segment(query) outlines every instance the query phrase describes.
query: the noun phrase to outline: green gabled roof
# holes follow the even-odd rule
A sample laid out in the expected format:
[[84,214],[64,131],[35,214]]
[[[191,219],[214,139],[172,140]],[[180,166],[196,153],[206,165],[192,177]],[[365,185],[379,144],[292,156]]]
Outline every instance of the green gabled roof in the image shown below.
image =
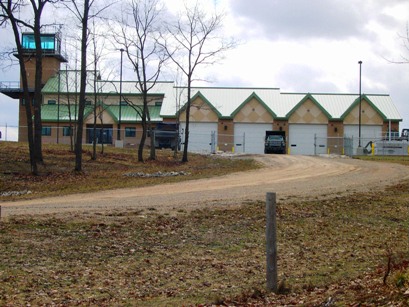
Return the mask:
[[[72,105],[69,106],[64,104],[59,106],[57,105],[43,105],[41,108],[41,115],[42,121],[47,122],[58,122],[56,121],[64,122],[75,121],[78,117],[78,106]],[[85,117],[89,115],[93,110],[93,106],[86,106],[84,112]]]
[[258,95],[254,92],[250,95],[250,96],[233,111],[231,115],[231,118],[234,118],[247,103],[253,99],[256,99],[270,114],[273,118],[273,119],[277,118],[277,116]]
[[[133,123],[142,121],[140,115],[142,111],[142,105],[135,106],[125,105],[127,106],[111,105],[105,105],[105,109],[111,116],[115,122],[119,122],[119,112],[121,112],[121,123]],[[148,106],[149,113],[151,121],[162,121],[160,114],[161,106]]]
[[[362,100],[364,100],[381,116],[383,120],[387,120],[388,119],[386,115],[382,112],[380,111],[378,107],[376,107],[374,103],[364,94],[362,95],[361,96]],[[349,108],[342,114],[341,119],[344,120],[353,109],[358,105],[359,105],[359,98],[360,97],[356,98]]]
[[[61,104],[58,109],[58,105],[42,105],[41,111],[42,121],[47,122],[69,122],[70,120],[69,110],[71,110],[71,120],[74,121],[78,118],[78,106],[71,105],[69,109],[68,106],[69,105]],[[131,106],[121,106],[121,122],[126,122],[131,123],[140,122],[141,118],[138,112],[142,112],[142,106],[133,107]],[[100,106],[103,107],[106,112],[108,112],[115,122],[118,122],[119,118],[119,106],[117,105],[113,106],[107,105],[101,103]],[[161,121],[160,112],[160,106],[148,106],[149,111],[150,115],[151,121]],[[84,118],[88,116],[93,113],[94,106],[90,105],[86,105],[84,112]]]
[[[222,118],[222,115],[212,103],[199,91],[192,97],[191,98],[191,104],[195,99],[200,98],[208,105],[209,105],[210,109],[215,112],[219,119]],[[186,110],[187,104],[187,102],[178,112],[178,116],[184,111]]]
[[332,119],[332,117],[320,103],[309,93],[297,104],[287,113],[286,118],[289,119],[294,112],[303,104],[309,99],[310,100],[326,115],[328,119]]

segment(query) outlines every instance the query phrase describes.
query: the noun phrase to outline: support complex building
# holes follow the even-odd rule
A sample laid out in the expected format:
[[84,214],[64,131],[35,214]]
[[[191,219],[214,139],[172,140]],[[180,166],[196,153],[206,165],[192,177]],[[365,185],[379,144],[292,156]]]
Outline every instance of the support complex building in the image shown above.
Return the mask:
[[[360,133],[363,146],[372,141],[378,140],[391,131],[399,131],[399,123],[402,119],[389,95],[369,94],[301,93],[283,93],[277,88],[193,87],[190,120],[189,150],[199,152],[212,152],[216,150],[252,153],[263,153],[265,132],[269,130],[285,131],[287,142],[287,153],[292,154],[304,154],[308,155],[324,153],[355,154]],[[136,146],[139,142],[141,130],[141,114],[142,97],[136,86],[136,81],[126,81],[121,83],[117,81],[101,80],[98,72],[90,71],[88,75],[83,141],[90,144],[96,131],[98,142],[120,146]],[[79,92],[79,71],[60,70],[60,64],[66,61],[60,52],[60,41],[58,35],[44,34],[44,45],[42,103],[43,141],[49,143],[68,143],[76,123]],[[158,82],[149,93],[149,115],[153,125],[163,122],[178,122],[182,141],[186,119],[186,88],[175,86],[174,82]],[[27,141],[25,104],[20,87],[2,83],[0,92],[11,97],[19,100],[19,141]],[[34,82],[35,59],[30,57],[33,47],[28,42],[26,47],[29,82],[29,86],[33,86]],[[23,41],[30,41],[30,34],[23,34]],[[91,129],[96,119],[97,129]]]

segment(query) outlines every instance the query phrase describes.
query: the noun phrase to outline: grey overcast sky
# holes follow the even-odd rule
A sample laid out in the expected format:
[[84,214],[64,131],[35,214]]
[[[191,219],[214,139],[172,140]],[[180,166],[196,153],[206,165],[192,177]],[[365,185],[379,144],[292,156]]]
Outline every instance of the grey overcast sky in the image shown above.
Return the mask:
[[[375,94],[390,94],[403,119],[402,128],[409,128],[409,64],[392,64],[402,60],[402,56],[409,58],[409,50],[405,48],[405,42],[402,38],[406,33],[409,17],[409,0],[251,0],[201,0],[201,5],[210,11],[216,10],[225,14],[224,31],[226,36],[231,36],[240,42],[237,48],[228,52],[220,63],[197,71],[208,83],[202,82],[196,85],[224,86],[271,87],[280,88],[282,92],[359,93],[359,60],[363,61],[362,68],[362,93]],[[6,123],[13,126],[18,124],[17,103],[0,94],[0,127]],[[0,71],[0,81],[18,80],[18,68],[15,66],[10,69]],[[164,2],[172,14],[176,13],[184,0],[169,0]],[[124,80],[132,78],[131,70],[125,71]],[[0,29],[1,37],[5,37],[6,29]],[[0,47],[13,43],[5,41]]]

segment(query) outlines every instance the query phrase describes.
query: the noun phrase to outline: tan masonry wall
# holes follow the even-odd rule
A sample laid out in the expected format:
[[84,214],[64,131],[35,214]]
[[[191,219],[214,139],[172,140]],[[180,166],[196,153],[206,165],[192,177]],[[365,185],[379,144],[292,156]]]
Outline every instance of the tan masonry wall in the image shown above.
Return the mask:
[[[364,125],[381,125],[383,124],[383,120],[381,116],[377,113],[377,111],[373,109],[369,103],[364,100],[362,100],[361,107],[361,124]],[[355,124],[355,125],[359,124],[359,104],[357,104],[346,117],[344,120],[344,124]]]
[[331,121],[328,123],[327,136],[330,137],[343,137],[344,135],[344,126],[343,122],[339,121]]
[[234,119],[235,122],[246,123],[264,123],[273,122],[273,118],[269,112],[267,112],[265,108],[257,99],[253,98],[244,106],[241,109],[236,115]]
[[[382,128],[382,134],[384,135],[388,133],[389,132],[389,122],[384,122]],[[393,131],[398,131],[400,134],[399,126],[399,122],[391,122],[391,128],[390,130]]]
[[229,119],[225,119],[223,120],[219,120],[218,127],[218,150],[226,152],[231,151],[233,146],[234,146],[234,124],[233,120]]
[[344,154],[344,145],[342,137],[344,136],[344,125],[342,121],[329,121],[327,128],[327,137],[328,135],[327,143],[327,147],[328,153],[337,154]]
[[324,124],[328,123],[328,119],[327,117],[317,105],[309,99],[296,109],[294,113],[290,116],[289,121],[291,123],[306,124],[304,123],[311,124]]
[[[42,66],[43,64],[42,79],[42,84],[45,84],[50,77],[54,75],[59,71],[60,67],[60,62],[58,59],[51,57],[44,57],[42,61],[43,61]],[[26,63],[26,67],[28,82],[28,86],[30,87],[34,87],[35,81],[35,69],[36,61],[34,57],[24,62]]]
[[[192,101],[190,109],[190,122],[216,122],[218,121],[218,117],[217,115],[209,105],[200,98],[198,98],[193,101]],[[179,118],[181,122],[185,122],[186,120],[186,111],[184,111],[180,114]]]
[[[42,84],[45,84],[49,78],[58,72],[60,68],[60,61],[53,57],[43,57],[42,62],[43,71],[42,72]],[[27,120],[25,107],[21,103],[21,98],[19,104],[19,131],[18,140],[21,142],[28,142],[27,129]],[[28,86],[31,88],[33,88],[35,84],[35,75],[36,67],[35,69],[36,61],[34,57],[30,59],[26,59],[25,63],[27,72]]]
[[289,132],[289,128],[288,121],[286,120],[275,120],[273,124],[273,130],[280,131],[285,131],[285,133],[287,141],[288,141]]

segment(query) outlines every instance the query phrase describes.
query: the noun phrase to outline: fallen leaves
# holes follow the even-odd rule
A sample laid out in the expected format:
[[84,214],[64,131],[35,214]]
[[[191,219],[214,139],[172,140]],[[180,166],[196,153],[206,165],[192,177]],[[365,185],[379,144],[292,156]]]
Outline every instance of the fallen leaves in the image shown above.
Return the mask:
[[[99,154],[97,160],[83,159],[83,172],[74,172],[75,158],[68,145],[44,144],[44,163],[39,164],[39,176],[31,176],[29,159],[22,160],[21,157],[28,157],[28,150],[25,143],[0,142],[0,194],[2,201],[20,199],[36,198],[41,197],[95,191],[118,188],[141,186],[203,178],[252,169],[259,167],[252,159],[237,159],[190,154],[189,163],[180,163],[180,157],[174,157],[173,152],[166,150],[157,150],[157,160],[149,160],[144,163],[137,162],[137,151],[121,148],[107,147],[104,154]],[[91,154],[90,150],[84,152]]]
[[[399,289],[396,285],[399,272],[406,277],[408,241],[406,217],[409,183],[405,182],[395,189],[368,194],[354,194],[322,201],[283,201],[278,204],[278,236],[279,276],[282,294],[265,293],[265,204],[261,202],[249,202],[239,207],[226,209],[201,209],[189,213],[181,212],[176,216],[160,215],[154,210],[117,211],[111,214],[82,214],[35,217],[13,217],[0,223],[0,252],[2,259],[0,266],[0,305],[13,306],[28,303],[32,305],[96,305],[101,306],[124,305],[210,305],[215,304],[265,306],[300,304],[313,305],[333,304],[348,305],[405,305],[409,299],[406,284]],[[391,274],[385,287],[382,281],[386,267],[386,242],[391,249],[394,258]]]

